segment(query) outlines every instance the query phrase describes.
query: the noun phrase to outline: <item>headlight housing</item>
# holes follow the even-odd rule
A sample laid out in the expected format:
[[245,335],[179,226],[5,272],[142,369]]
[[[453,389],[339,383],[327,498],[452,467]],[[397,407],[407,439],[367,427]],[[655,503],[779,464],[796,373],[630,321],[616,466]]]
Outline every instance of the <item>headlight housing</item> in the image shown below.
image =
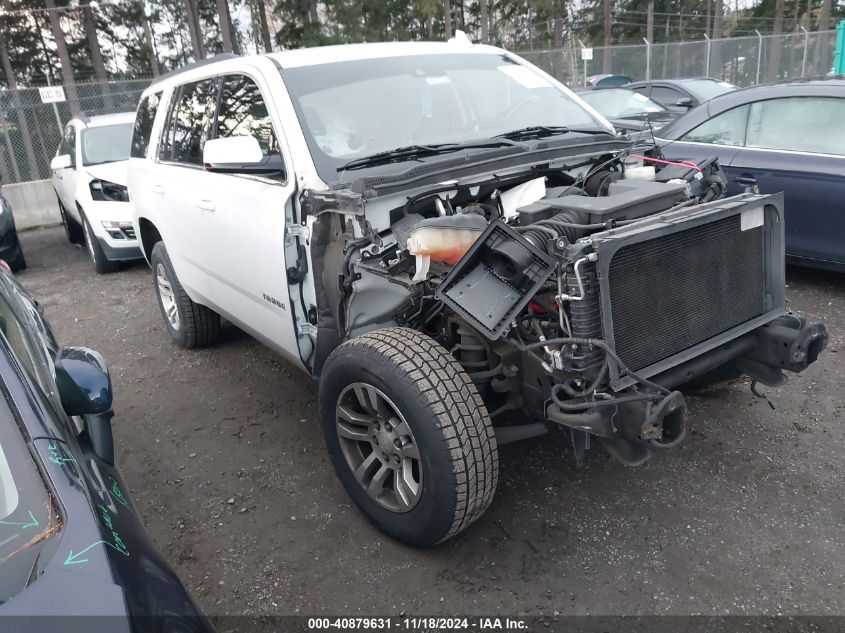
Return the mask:
[[89,187],[93,201],[101,201],[129,202],[128,190],[126,186],[100,179],[96,179],[89,182]]

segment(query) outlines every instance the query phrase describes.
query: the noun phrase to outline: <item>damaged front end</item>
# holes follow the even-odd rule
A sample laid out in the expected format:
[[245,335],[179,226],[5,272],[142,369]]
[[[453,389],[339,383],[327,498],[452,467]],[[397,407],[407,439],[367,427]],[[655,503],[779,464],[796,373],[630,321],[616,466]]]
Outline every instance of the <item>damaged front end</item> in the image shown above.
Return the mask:
[[825,326],[785,307],[783,196],[747,194],[724,199],[724,175],[715,160],[667,165],[648,180],[626,178],[623,157],[597,159],[583,168],[515,178],[443,185],[435,191],[406,197],[405,205],[384,211],[385,223],[353,204],[316,224],[312,246],[318,301],[313,322],[318,332],[312,371],[319,375],[319,363],[340,341],[373,328],[396,324],[422,331],[439,341],[463,366],[479,390],[496,424],[499,443],[536,435],[556,425],[569,430],[578,460],[593,438],[625,465],[643,464],[656,449],[677,446],[687,433],[687,404],[681,392],[690,383],[748,374],[756,393],[756,382],[775,387],[785,382],[784,371],[799,372],[815,361],[828,340]]

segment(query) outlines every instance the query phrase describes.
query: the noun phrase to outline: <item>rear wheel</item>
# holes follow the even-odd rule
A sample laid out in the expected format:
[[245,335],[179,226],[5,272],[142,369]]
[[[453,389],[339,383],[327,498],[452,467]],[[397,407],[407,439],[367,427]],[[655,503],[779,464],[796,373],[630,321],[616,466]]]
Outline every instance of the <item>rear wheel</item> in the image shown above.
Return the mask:
[[431,338],[411,329],[391,328],[370,332],[344,343],[333,352],[322,371],[320,391],[320,414],[329,454],[345,490],[373,523],[393,538],[416,546],[430,546],[451,538],[477,520],[491,503],[498,479],[498,457],[495,437],[489,415],[477,389],[459,363]]
[[157,242],[152,250],[150,261],[153,272],[154,288],[165,326],[172,340],[178,345],[186,349],[208,345],[216,341],[219,335],[220,325],[220,316],[209,308],[193,301],[187,294],[179,282],[163,242]]
[[119,268],[119,262],[108,260],[105,255],[95,235],[87,218],[83,215],[82,217],[86,247],[92,262],[95,271],[99,274],[106,274],[116,272]]
[[85,236],[82,227],[68,214],[60,200],[58,200],[58,204],[63,226],[65,230],[68,241],[73,244],[80,244],[85,240]]

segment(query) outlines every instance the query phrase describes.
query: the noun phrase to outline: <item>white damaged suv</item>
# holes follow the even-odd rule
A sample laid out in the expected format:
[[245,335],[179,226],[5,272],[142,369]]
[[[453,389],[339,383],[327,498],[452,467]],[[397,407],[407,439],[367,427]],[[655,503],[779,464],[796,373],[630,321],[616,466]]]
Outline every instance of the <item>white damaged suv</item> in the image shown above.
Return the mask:
[[665,161],[654,148],[617,136],[609,123],[559,82],[510,52],[458,39],[445,43],[366,44],[294,50],[260,56],[215,58],[160,78],[145,91],[139,103],[128,173],[136,227],[167,331],[176,344],[188,348],[215,342],[222,318],[250,333],[319,381],[319,416],[332,464],[348,494],[380,530],[409,544],[432,545],[458,534],[484,513],[497,489],[499,445],[553,431],[566,433],[578,461],[594,443],[625,464],[641,465],[656,452],[681,444],[688,432],[684,385],[745,374],[771,387],[815,361],[827,341],[825,326],[785,307],[782,197],[749,193],[724,199],[725,181],[718,161]]
[[70,120],[65,127],[62,140],[55,156],[51,161],[52,179],[68,240],[76,244],[85,243],[95,271],[101,274],[117,271],[120,261],[140,259],[142,255],[133,229],[131,205],[127,190],[126,162],[129,157],[134,119],[134,113],[116,113],[97,115],[81,115]]

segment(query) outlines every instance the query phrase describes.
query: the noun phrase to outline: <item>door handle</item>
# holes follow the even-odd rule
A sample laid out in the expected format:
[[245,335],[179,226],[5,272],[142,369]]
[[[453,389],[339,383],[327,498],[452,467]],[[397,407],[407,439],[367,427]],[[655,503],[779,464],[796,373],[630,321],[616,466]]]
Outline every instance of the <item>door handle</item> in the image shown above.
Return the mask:
[[197,202],[197,206],[201,209],[208,211],[215,211],[216,205],[214,201],[206,199],[202,199]]
[[749,175],[742,175],[733,178],[734,182],[747,187],[757,185],[757,181],[753,176]]
[[759,194],[759,188],[756,178],[750,174],[742,174],[733,178],[733,181],[742,186],[745,187],[745,192],[750,193]]
[[152,187],[153,192],[157,194],[164,194],[165,190],[165,189],[162,185],[158,184],[154,184]]

